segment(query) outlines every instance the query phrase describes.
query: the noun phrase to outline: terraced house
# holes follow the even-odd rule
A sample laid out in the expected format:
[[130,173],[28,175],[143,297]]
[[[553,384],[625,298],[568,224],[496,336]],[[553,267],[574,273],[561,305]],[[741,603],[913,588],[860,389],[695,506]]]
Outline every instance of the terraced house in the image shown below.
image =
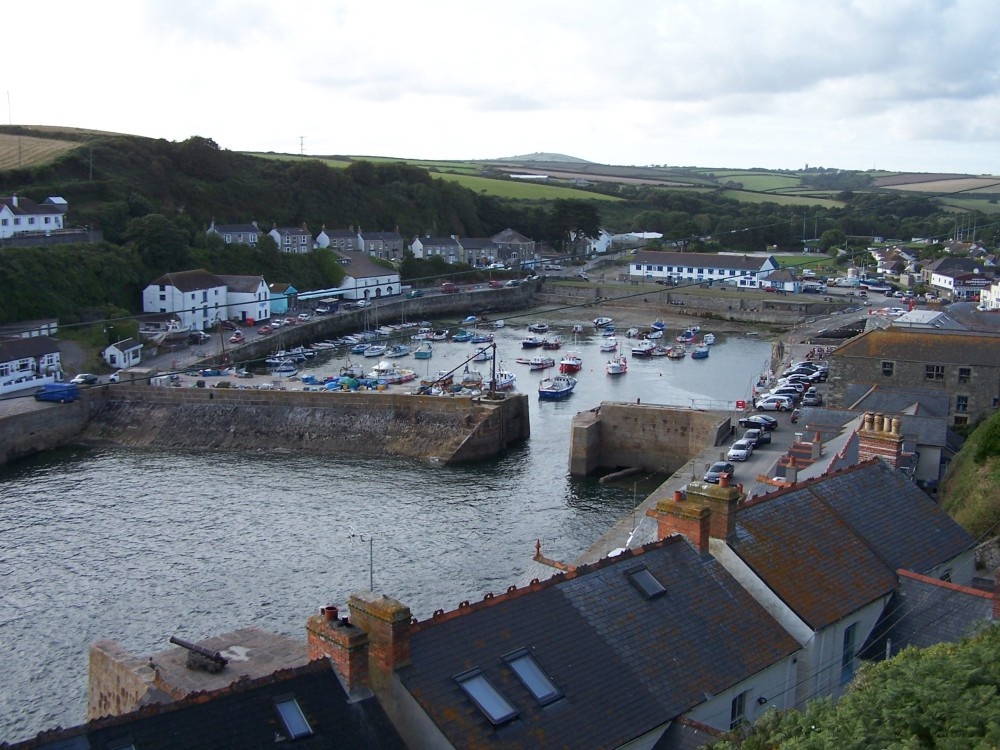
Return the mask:
[[723,283],[744,288],[757,288],[779,265],[772,255],[764,258],[741,255],[664,252],[644,250],[636,253],[629,266],[629,274],[631,279],[649,279],[673,284],[691,282]]

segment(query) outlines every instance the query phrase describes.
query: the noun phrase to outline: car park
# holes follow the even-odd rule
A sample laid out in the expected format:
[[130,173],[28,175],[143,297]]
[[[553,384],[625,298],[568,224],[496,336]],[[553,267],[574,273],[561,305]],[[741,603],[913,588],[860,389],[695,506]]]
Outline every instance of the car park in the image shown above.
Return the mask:
[[726,457],[727,461],[745,461],[749,459],[753,452],[753,446],[749,441],[743,440],[737,440],[730,448],[727,452]]
[[768,431],[772,431],[778,427],[778,421],[774,418],[767,415],[759,414],[754,414],[739,419],[739,426],[745,428],[755,428]]
[[772,394],[764,397],[758,400],[755,405],[756,409],[766,411],[789,411],[794,407],[794,403],[792,399],[785,396]]
[[95,385],[99,383],[99,379],[97,375],[89,373],[80,373],[71,379],[69,382],[76,385]]
[[712,464],[703,477],[703,481],[710,483],[719,483],[721,474],[725,474],[731,480],[734,472],[734,467],[732,463],[719,461]]
[[744,434],[741,440],[751,442],[755,449],[762,445],[771,443],[771,436],[770,432],[754,428],[750,428]]

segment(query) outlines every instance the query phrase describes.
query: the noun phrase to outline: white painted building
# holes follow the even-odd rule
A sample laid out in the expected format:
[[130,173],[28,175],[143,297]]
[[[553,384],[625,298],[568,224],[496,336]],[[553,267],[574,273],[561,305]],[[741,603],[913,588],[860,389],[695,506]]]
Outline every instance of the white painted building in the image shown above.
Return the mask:
[[156,279],[144,289],[142,302],[144,313],[171,314],[179,320],[181,331],[204,330],[211,328],[220,320],[228,319],[226,285],[219,277],[203,269],[188,271],[168,273]]
[[629,266],[630,278],[637,279],[665,280],[671,283],[707,282],[727,284],[738,287],[757,288],[778,265],[773,256],[759,257],[743,255],[646,251],[637,251]]
[[67,204],[65,200],[59,197],[49,197],[39,205],[33,201],[16,195],[8,197],[0,197],[0,240],[24,234],[39,233],[43,234],[63,229]]

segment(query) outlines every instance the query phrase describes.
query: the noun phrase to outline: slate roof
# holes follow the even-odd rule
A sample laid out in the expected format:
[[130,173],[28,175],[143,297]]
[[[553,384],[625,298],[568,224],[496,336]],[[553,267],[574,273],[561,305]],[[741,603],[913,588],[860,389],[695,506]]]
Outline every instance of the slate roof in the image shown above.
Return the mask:
[[734,552],[815,632],[843,618],[892,591],[897,583],[892,569],[827,505],[812,492],[815,486],[835,482],[837,474],[802,482],[750,501],[738,510],[736,533],[729,543]]
[[638,263],[662,265],[720,269],[758,272],[762,269],[765,263],[773,258],[762,258],[754,256],[673,252],[664,252],[644,250],[636,253],[633,262]]
[[17,215],[50,215],[54,214],[65,213],[67,208],[65,201],[60,198],[55,200],[63,201],[61,204],[57,204],[51,199],[47,199],[43,204],[39,204],[32,200],[21,196],[16,197],[17,205],[14,204],[14,196],[0,196],[0,206],[7,206],[12,214]]
[[35,358],[59,352],[59,348],[56,341],[46,336],[37,336],[33,337],[21,337],[6,339],[0,339],[0,362],[10,362],[22,359]]
[[334,250],[334,255],[339,259],[344,259],[350,261],[342,266],[349,277],[356,279],[370,277],[395,276],[396,280],[391,283],[399,283],[398,276],[399,272],[391,268],[387,268],[376,263],[372,259],[366,252],[360,252],[344,253]]
[[398,231],[365,231],[360,233],[363,239],[367,242],[380,240],[387,243],[400,242],[402,238]]
[[532,244],[533,240],[510,228],[508,228],[498,233],[490,238],[495,244]]
[[900,570],[900,586],[859,654],[864,658],[880,659],[885,657],[887,639],[891,657],[907,647],[925,647],[944,642],[955,642],[978,631],[992,621],[993,593],[979,590]]
[[423,247],[445,247],[458,246],[459,242],[454,238],[449,236],[445,237],[417,237],[416,240],[418,239]]
[[250,223],[244,224],[213,224],[209,230],[219,234],[255,234],[259,235],[263,233],[259,226]]
[[[239,682],[224,690],[199,694],[174,703],[150,705],[126,715],[97,720],[76,728],[46,732],[31,740],[11,745],[11,750],[77,750],[114,748],[131,746],[143,750],[247,750],[258,748],[271,750],[288,742],[305,749],[348,748],[402,749],[406,746],[374,697],[351,704],[329,661],[318,660],[301,667],[283,671],[256,680]],[[275,701],[295,698],[313,733],[291,740],[275,708]]]
[[187,271],[166,273],[151,282],[150,286],[171,286],[184,293],[209,289],[225,286],[224,282],[217,276],[204,269],[196,269]]
[[867,411],[897,414],[907,413],[932,417],[947,417],[950,409],[950,394],[938,390],[914,387],[883,385],[872,386],[866,383],[849,383],[846,390],[845,401],[849,408]]
[[918,573],[926,573],[936,566],[954,558],[975,545],[975,540],[919,488],[883,461],[875,460],[838,474],[826,482],[813,486],[810,491],[831,508],[894,570],[900,568]]
[[496,243],[490,238],[477,238],[465,237],[461,239],[461,245],[467,250],[497,248]]
[[257,293],[263,280],[263,276],[243,275],[219,275],[218,277],[226,286],[228,291],[236,293]]
[[[410,664],[397,671],[398,677],[455,747],[491,746],[510,748],[563,747],[616,747],[659,726],[798,650],[799,646],[711,556],[698,554],[684,538],[675,536],[590,565],[414,625],[411,629]],[[455,682],[454,676],[477,667],[518,711],[517,719],[495,728]],[[564,697],[542,708],[502,658],[519,649],[526,649]],[[625,572],[643,565],[667,589],[662,596],[647,599],[634,586]]]
[[925,329],[901,329],[892,328],[885,330],[869,330],[840,346],[832,353],[831,358],[856,358],[935,363],[953,363],[965,366],[986,366],[997,367],[1000,362],[1000,336],[983,333],[960,331],[936,331]]
[[113,344],[114,347],[123,352],[142,347],[143,344],[131,338],[127,338]]

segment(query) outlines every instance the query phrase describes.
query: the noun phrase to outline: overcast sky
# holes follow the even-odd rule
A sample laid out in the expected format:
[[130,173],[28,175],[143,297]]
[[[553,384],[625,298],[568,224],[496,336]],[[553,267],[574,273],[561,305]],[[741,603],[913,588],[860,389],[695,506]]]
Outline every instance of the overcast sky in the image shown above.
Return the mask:
[[608,164],[780,168],[822,167],[1000,174],[1000,2],[989,0],[513,0],[493,4],[476,0],[285,0],[140,0],[91,2],[4,3],[0,74],[8,99],[7,122],[93,128],[180,141],[194,134],[214,139],[224,149],[445,159],[482,159],[552,151]]

